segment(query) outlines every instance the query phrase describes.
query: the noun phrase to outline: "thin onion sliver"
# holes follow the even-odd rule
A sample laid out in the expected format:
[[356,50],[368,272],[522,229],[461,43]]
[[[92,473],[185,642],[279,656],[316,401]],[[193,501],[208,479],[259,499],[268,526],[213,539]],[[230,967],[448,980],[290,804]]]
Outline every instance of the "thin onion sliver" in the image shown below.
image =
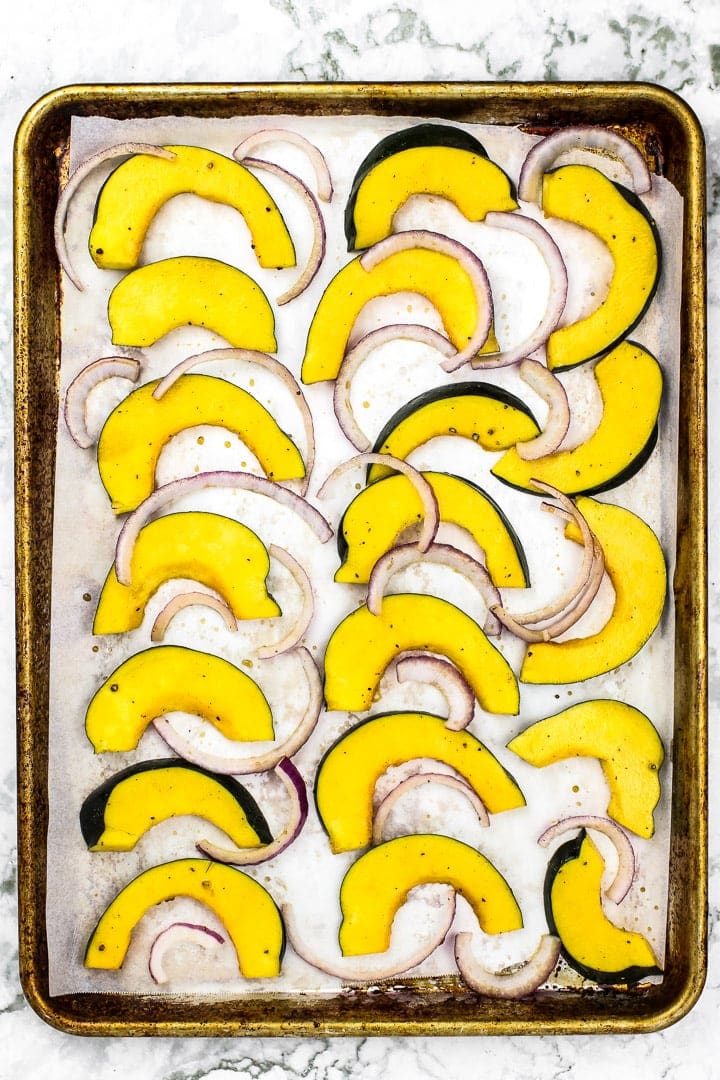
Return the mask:
[[596,830],[609,838],[615,847],[618,859],[618,865],[615,877],[605,892],[607,899],[616,904],[620,904],[631,888],[635,874],[635,856],[631,841],[625,832],[616,822],[609,818],[591,815],[576,815],[556,821],[542,833],[538,840],[539,846],[546,847],[560,835],[583,828]]
[[306,571],[296,559],[287,551],[277,545],[270,544],[267,552],[289,571],[302,594],[302,607],[297,619],[280,640],[272,644],[259,647],[257,654],[260,659],[267,659],[288,651],[298,645],[310,624],[314,611],[314,598],[312,584]]
[[221,615],[227,629],[235,633],[238,629],[238,623],[234,614],[225,601],[211,594],[200,591],[189,591],[174,595],[157,615],[153,624],[150,637],[153,642],[163,642],[167,628],[175,615],[189,606],[206,606]]
[[67,428],[74,442],[83,449],[91,447],[97,441],[89,433],[87,427],[87,400],[91,390],[107,379],[115,377],[124,378],[136,383],[141,369],[141,362],[137,359],[124,356],[102,357],[92,362],[82,369],[69,385],[66,393],[64,405],[64,417]]
[[470,685],[455,665],[444,659],[426,654],[405,654],[398,659],[395,666],[395,674],[399,683],[416,682],[430,683],[446,698],[448,715],[446,721],[446,728],[456,731],[464,730],[473,719],[475,704],[475,696]]
[[475,790],[464,780],[447,773],[415,773],[402,781],[386,795],[376,810],[373,825],[373,835],[372,840],[374,844],[382,843],[387,820],[395,805],[406,793],[430,783],[436,783],[460,792],[467,798],[477,813],[479,824],[483,827],[489,827],[490,823],[488,812]]
[[472,942],[473,934],[469,932],[461,932],[456,935],[454,944],[455,956],[459,971],[463,979],[472,989],[487,996],[511,999],[517,999],[527,996],[548,980],[556,965],[560,954],[561,943],[559,938],[552,935],[542,935],[537,949],[530,958],[515,971],[504,973],[491,972],[478,963],[472,952]]
[[233,157],[239,161],[245,161],[257,147],[272,142],[284,142],[304,150],[313,167],[316,178],[318,196],[323,202],[328,202],[332,199],[333,191],[332,181],[326,159],[320,150],[311,142],[299,133],[285,129],[263,129],[249,135],[233,150]]

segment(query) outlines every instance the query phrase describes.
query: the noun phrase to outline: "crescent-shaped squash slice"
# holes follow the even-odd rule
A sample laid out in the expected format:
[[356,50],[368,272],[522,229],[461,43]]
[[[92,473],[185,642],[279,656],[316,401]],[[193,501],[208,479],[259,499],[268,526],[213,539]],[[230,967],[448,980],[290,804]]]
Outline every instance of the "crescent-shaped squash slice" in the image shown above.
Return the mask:
[[341,269],[329,283],[319,303],[309,329],[301,376],[305,384],[335,379],[342,363],[352,329],[363,307],[374,298],[406,291],[421,294],[437,308],[448,336],[458,350],[464,347],[474,334],[480,315],[475,289],[466,271],[456,259],[445,253],[423,248],[413,248],[391,254],[370,271],[365,271],[358,256]]
[[[434,438],[444,436],[456,436],[470,439],[486,450],[496,452],[537,436],[539,428],[528,408],[519,398],[494,385],[480,382],[467,382],[438,387],[422,393],[409,401],[391,417],[376,439],[373,452],[386,453],[404,459],[415,449]],[[368,471],[368,483],[393,473],[391,467],[383,465],[372,465]]]
[[[342,561],[335,575],[335,581],[349,583],[366,583],[377,560],[397,543],[401,533],[421,520],[422,508],[416,489],[403,474],[393,474],[361,490],[345,511],[337,535],[338,552]],[[488,572],[496,587],[528,587],[529,582],[526,558],[521,544],[510,523],[496,503],[480,488],[471,481],[451,474],[427,471],[422,474],[432,487],[437,501],[440,521],[452,523],[465,529],[485,552]]]
[[131,271],[115,287],[109,296],[108,313],[113,345],[147,347],[174,329],[189,324],[215,332],[234,347],[273,353],[277,349],[272,308],[260,286],[239,269],[214,259],[192,256],[180,256],[155,262]]
[[233,777],[214,774],[199,766],[172,757],[141,762],[116,773],[90,793],[83,802],[80,812],[81,832],[90,851],[130,851],[145,833],[159,823],[175,817],[190,815],[205,819],[224,831],[239,848],[254,848],[272,842],[272,837],[266,819],[250,792]]
[[[655,534],[641,518],[626,509],[581,497],[576,504],[603,549],[606,570],[615,591],[613,610],[605,625],[596,633],[563,641],[540,642],[528,646],[519,678],[526,683],[571,683],[583,681],[614,669],[632,658],[648,640],[660,621],[666,597],[667,573],[662,549]],[[576,524],[570,523],[564,532],[568,538],[580,543],[582,538]]]
[[265,888],[241,870],[226,864],[192,858],[163,863],[144,871],[121,890],[102,915],[88,941],[84,962],[88,969],[118,970],[124,961],[134,929],[151,907],[179,896],[186,896],[205,904],[222,922],[236,950],[241,974],[246,978],[269,978],[279,975],[285,944],[284,924],[276,904]]
[[578,836],[560,847],[553,856],[548,867],[545,885],[545,908],[550,932],[561,939],[563,956],[572,967],[585,977],[602,984],[630,984],[660,973],[657,960],[647,940],[639,933],[620,928],[610,921],[603,910],[601,885],[604,863],[599,851],[583,829]]
[[451,201],[469,221],[481,221],[489,211],[509,211],[517,209],[510,181],[503,171],[482,153],[448,145],[425,145],[399,150],[368,168],[363,163],[353,183],[345,215],[345,225],[349,251],[366,248],[383,239],[393,231],[393,217],[412,195],[424,194],[442,197]]
[[260,688],[248,675],[221,657],[180,646],[158,646],[133,655],[113,672],[95,694],[87,710],[85,723],[86,733],[96,752],[133,750],[149,723],[156,717],[176,710],[198,716],[210,723],[228,739],[249,741],[273,740],[274,734],[271,710]]
[[325,754],[317,770],[315,788],[315,797],[319,818],[329,838],[332,850],[336,853],[367,846],[372,839],[373,795],[376,782],[387,769],[415,758],[427,758],[442,762],[456,770],[475,791],[489,812],[494,814],[526,805],[524,797],[514,780],[490,751],[468,731],[451,731],[442,718],[423,712],[398,712],[374,716],[356,725],[338,739]]
[[603,404],[603,412],[597,428],[584,443],[572,449],[558,452],[530,461],[523,460],[515,448],[509,449],[491,470],[495,477],[512,486],[540,495],[531,481],[538,479],[569,495],[595,494],[620,485],[636,473],[649,458],[657,440],[657,421],[662,395],[663,382],[662,371],[656,359],[637,343],[623,342],[597,363],[594,373]]
[[441,654],[451,660],[463,673],[484,711],[500,714],[516,714],[519,707],[519,691],[514,673],[501,653],[492,645],[483,631],[469,616],[446,600],[423,594],[394,594],[384,597],[381,614],[373,615],[364,604],[346,617],[336,628],[330,638],[325,655],[325,699],[328,710],[364,710],[369,709],[383,673],[394,657],[408,649]]
[[432,834],[415,834],[394,839],[372,848],[353,863],[343,879],[340,892],[340,902],[343,918],[339,933],[339,944],[344,956],[384,952],[389,946],[393,919],[412,888],[421,884],[438,883],[450,885],[470,904],[484,932],[490,934],[503,933],[523,928],[523,920],[518,904],[506,880],[487,858],[470,846],[453,838]]
[[238,435],[257,458],[269,479],[279,481],[304,477],[305,469],[301,455],[294,443],[281,429],[267,408],[248,392],[226,380],[202,374],[183,374],[159,400],[152,396],[159,380],[147,383],[127,395],[108,416],[96,447],[99,473],[116,514],[133,510],[154,490],[156,467],[162,451],[171,439],[182,431],[200,425],[221,427]]
[[168,514],[151,521],[140,530],[131,556],[131,585],[120,584],[113,565],[101,590],[93,625],[95,635],[121,633],[138,628],[142,623],[147,602],[162,584],[173,579],[191,579],[219,594],[226,602],[238,620],[276,617],[281,611],[267,592],[266,583],[270,562],[267,548],[254,532],[236,520],[212,513],[192,511]]
[[547,366],[553,370],[567,369],[607,351],[630,333],[644,315],[656,289],[660,265],[660,240],[652,218],[638,196],[610,180],[601,172],[585,165],[568,165],[547,173],[543,179],[542,205],[546,216],[575,223],[593,233],[607,246],[614,263],[613,274],[606,297],[587,317],[552,332],[547,345]]
[[173,145],[165,147],[176,156],[170,159],[144,154],[134,155],[116,168],[110,175],[100,191],[89,241],[90,253],[98,268],[124,270],[137,266],[146,234],[154,217],[164,204],[177,195],[190,193],[210,201],[234,207],[243,216],[250,232],[251,244],[260,265],[271,269],[295,266],[295,251],[285,223],[275,203],[265,187],[250,171],[237,161],[201,147]]
[[664,751],[661,739],[648,717],[636,708],[618,700],[592,700],[580,703],[531,725],[508,743],[508,748],[524,760],[537,767],[543,767],[571,757],[593,757],[599,759],[610,793],[607,814],[617,822],[642,837],[649,838],[654,834],[653,812],[660,798],[659,772],[664,759]]

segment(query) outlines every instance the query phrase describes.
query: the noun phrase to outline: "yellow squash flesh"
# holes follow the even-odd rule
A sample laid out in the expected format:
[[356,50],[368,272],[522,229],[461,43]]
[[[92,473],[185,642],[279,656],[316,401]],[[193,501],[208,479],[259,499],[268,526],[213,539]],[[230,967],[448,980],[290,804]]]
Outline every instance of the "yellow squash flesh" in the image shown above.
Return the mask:
[[440,883],[452,886],[472,907],[484,933],[495,934],[521,929],[523,925],[522,915],[511,889],[502,875],[482,854],[460,841],[444,836],[429,834],[417,834],[391,840],[369,850],[350,867],[341,886],[340,901],[343,918],[339,934],[341,952],[347,956],[384,952],[389,947],[393,920],[411,888],[421,884]]
[[571,757],[591,757],[599,759],[610,793],[607,814],[617,822],[642,837],[649,838],[654,834],[653,812],[660,798],[659,774],[664,758],[664,751],[661,739],[648,717],[634,707],[618,700],[593,700],[580,703],[533,724],[510,742],[507,748],[535,767],[543,767]]
[[109,571],[98,602],[93,627],[94,635],[122,633],[142,625],[147,603],[161,585],[173,579],[190,579],[218,593],[226,602],[237,619],[252,619],[278,616],[281,610],[267,592],[266,583],[270,562],[266,547],[256,534],[238,521],[217,514],[193,511],[166,515],[151,521],[140,530],[131,556],[131,585],[119,583],[114,566]]
[[467,731],[453,731],[447,728],[444,719],[426,713],[400,712],[374,717],[352,728],[331,747],[318,768],[315,793],[318,812],[334,853],[365,847],[372,839],[373,794],[376,782],[387,769],[415,758],[427,758],[444,763],[456,770],[474,789],[489,812],[494,814],[526,805],[523,795],[513,779],[489,750]]
[[[631,659],[648,640],[660,621],[666,597],[667,576],[663,552],[655,534],[642,519],[627,509],[581,497],[575,502],[603,549],[606,570],[615,591],[614,608],[605,625],[596,633],[563,641],[534,643],[528,646],[520,675],[522,682],[543,684],[580,682],[612,670]],[[572,522],[566,528],[566,537],[580,543],[581,539],[577,526]]]
[[133,655],[109,676],[93,697],[86,714],[86,733],[96,752],[127,751],[135,748],[149,723],[156,717],[170,712],[179,711],[198,716],[210,723],[227,738],[234,740],[272,740],[274,736],[272,714],[263,693],[254,681],[241,670],[220,657],[180,646],[159,646]]
[[126,396],[109,415],[102,429],[97,448],[99,474],[116,514],[133,510],[154,490],[156,467],[162,451],[174,436],[187,429],[201,425],[216,426],[237,434],[257,458],[268,478],[278,481],[303,477],[305,472],[302,457],[292,440],[284,433],[268,410],[248,392],[224,379],[198,374],[186,374],[181,376],[158,401],[152,396],[158,380],[147,383]]
[[185,895],[204,904],[223,922],[237,952],[241,974],[246,978],[269,978],[279,975],[285,939],[281,916],[270,894],[252,878],[234,867],[204,859],[183,859],[151,867],[131,881],[115,898],[101,917],[88,942],[85,957],[85,966],[92,969],[117,970],[123,965],[134,928],[153,905]]
[[90,253],[97,266],[104,269],[132,269],[137,265],[147,232],[154,217],[166,202],[181,194],[189,193],[210,201],[234,207],[244,218],[249,230],[252,247],[261,266],[272,268],[295,266],[295,251],[284,221],[275,203],[262,183],[239,162],[201,147],[173,145],[165,148],[176,154],[172,160],[144,154],[134,155],[115,169],[101,189],[89,242]]
[[546,174],[543,180],[542,204],[545,215],[574,223],[593,233],[607,246],[614,263],[613,274],[606,297],[587,317],[552,332],[547,345],[547,364],[550,369],[559,370],[571,367],[604,352],[629,333],[641,318],[653,296],[659,272],[659,241],[648,213],[640,208],[639,202],[630,201],[614,183],[597,170],[583,165],[568,165]]
[[239,269],[214,259],[191,256],[182,256],[155,262],[131,271],[115,287],[109,297],[108,313],[113,345],[147,347],[178,327],[189,325],[209,330],[221,336],[233,347],[269,352],[277,350],[272,308],[260,286]]
[[501,653],[491,644],[483,631],[469,616],[449,602],[433,596],[420,594],[396,594],[384,597],[381,614],[373,615],[364,604],[346,617],[332,633],[325,655],[325,699],[328,710],[365,710],[371,707],[380,679],[391,660],[400,653],[410,650],[426,651],[447,657],[459,668],[472,688],[482,708],[491,713],[516,715],[519,707],[519,691],[514,673]]

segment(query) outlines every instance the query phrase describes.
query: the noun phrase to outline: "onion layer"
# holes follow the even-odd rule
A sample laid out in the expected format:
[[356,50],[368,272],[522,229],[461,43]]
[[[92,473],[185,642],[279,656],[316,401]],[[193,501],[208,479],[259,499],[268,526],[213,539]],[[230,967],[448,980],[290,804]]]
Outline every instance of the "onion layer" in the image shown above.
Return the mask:
[[432,684],[446,699],[448,708],[446,727],[451,730],[457,731],[465,729],[474,717],[475,696],[470,685],[460,671],[449,661],[427,654],[406,654],[396,661],[395,672],[398,682],[403,683],[413,681]]
[[372,840],[374,844],[382,843],[385,826],[389,815],[399,799],[407,793],[430,783],[436,783],[458,791],[465,795],[476,811],[480,825],[487,828],[490,824],[488,811],[475,791],[465,780],[445,773],[430,773],[415,773],[399,783],[386,795],[377,808],[373,823],[373,835]]
[[566,391],[560,379],[543,364],[538,361],[527,358],[520,361],[519,370],[521,378],[547,403],[549,411],[542,433],[535,438],[515,445],[518,456],[525,460],[535,460],[555,452],[566,436],[570,423],[570,411]]
[[305,570],[295,558],[286,550],[276,545],[268,545],[268,553],[285,567],[289,571],[300,590],[302,595],[302,607],[298,617],[282,638],[278,642],[259,648],[257,654],[260,659],[270,658],[285,652],[298,645],[308,627],[314,613],[314,597],[311,582]]
[[624,830],[614,821],[608,818],[591,815],[577,815],[562,819],[554,823],[542,833],[538,840],[540,846],[546,847],[559,836],[569,831],[574,831],[582,828],[593,829],[607,836],[612,842],[617,852],[618,864],[616,875],[605,893],[606,898],[616,904],[620,904],[630,890],[635,874],[635,855],[631,842]]
[[567,151],[581,149],[595,150],[622,162],[630,173],[632,188],[637,195],[650,191],[652,184],[651,177],[646,161],[637,147],[620,135],[605,128],[590,125],[563,128],[536,143],[529,152],[521,169],[518,187],[518,198],[541,205],[542,188],[541,183],[543,174],[551,168],[560,155]]
[[207,606],[221,615],[228,630],[235,633],[238,629],[238,623],[234,614],[226,603],[221,599],[211,594],[200,591],[190,591],[184,593],[180,593],[171,598],[156,617],[152,627],[150,637],[153,642],[163,641],[168,625],[175,615],[188,606]]
[[64,416],[67,428],[73,440],[79,447],[86,449],[94,445],[95,440],[87,431],[87,398],[92,389],[107,379],[114,377],[122,377],[136,383],[140,373],[141,365],[139,360],[123,356],[113,356],[99,359],[84,367],[72,381],[67,388],[64,405]]
[[469,932],[460,932],[455,937],[455,956],[459,971],[464,981],[473,989],[488,996],[512,999],[517,999],[527,996],[548,980],[558,961],[561,945],[560,939],[551,935],[543,935],[535,953],[517,970],[505,973],[494,973],[482,967],[475,958],[472,951],[472,942],[473,934]]
[[319,149],[311,142],[299,133],[285,129],[262,129],[247,136],[233,151],[233,157],[239,161],[246,160],[257,148],[270,142],[284,142],[302,149],[306,154],[314,169],[317,184],[318,196],[322,201],[329,202],[333,194],[333,186],[326,159]]
[[165,961],[167,954],[179,946],[186,945],[200,946],[204,949],[216,948],[227,940],[221,935],[207,926],[182,922],[176,922],[167,927],[156,936],[151,946],[148,961],[149,972],[155,984],[165,984],[169,980],[165,970]]

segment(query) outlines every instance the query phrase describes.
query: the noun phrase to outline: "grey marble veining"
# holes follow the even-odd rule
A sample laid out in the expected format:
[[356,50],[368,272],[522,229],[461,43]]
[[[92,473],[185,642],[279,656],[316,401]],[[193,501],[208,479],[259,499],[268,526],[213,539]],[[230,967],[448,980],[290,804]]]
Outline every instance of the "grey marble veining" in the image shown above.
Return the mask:
[[711,785],[711,839],[710,966],[705,993],[688,1017],[667,1031],[644,1037],[462,1039],[228,1040],[76,1039],[47,1027],[24,1002],[17,975],[14,791],[14,691],[12,506],[12,139],[23,112],[46,91],[73,82],[264,81],[422,79],[600,79],[656,81],[684,95],[704,125],[708,146],[710,406],[710,715],[711,777],[719,770],[716,715],[720,694],[717,653],[720,510],[715,432],[720,421],[719,393],[720,279],[715,269],[720,250],[720,6],[713,0],[668,0],[662,5],[624,0],[583,6],[566,0],[529,5],[509,0],[500,5],[467,5],[465,0],[419,0],[391,3],[283,0],[220,0],[212,5],[121,0],[111,3],[27,1],[15,6],[0,39],[0,237],[0,635],[0,697],[4,713],[0,736],[0,1078],[136,1077],[140,1080],[223,1080],[234,1075],[275,1080],[298,1077],[338,1080],[343,1077],[445,1078],[478,1075],[491,1080],[630,1077],[670,1080],[706,1080],[718,1074],[720,983],[720,848],[717,843],[718,794]]

